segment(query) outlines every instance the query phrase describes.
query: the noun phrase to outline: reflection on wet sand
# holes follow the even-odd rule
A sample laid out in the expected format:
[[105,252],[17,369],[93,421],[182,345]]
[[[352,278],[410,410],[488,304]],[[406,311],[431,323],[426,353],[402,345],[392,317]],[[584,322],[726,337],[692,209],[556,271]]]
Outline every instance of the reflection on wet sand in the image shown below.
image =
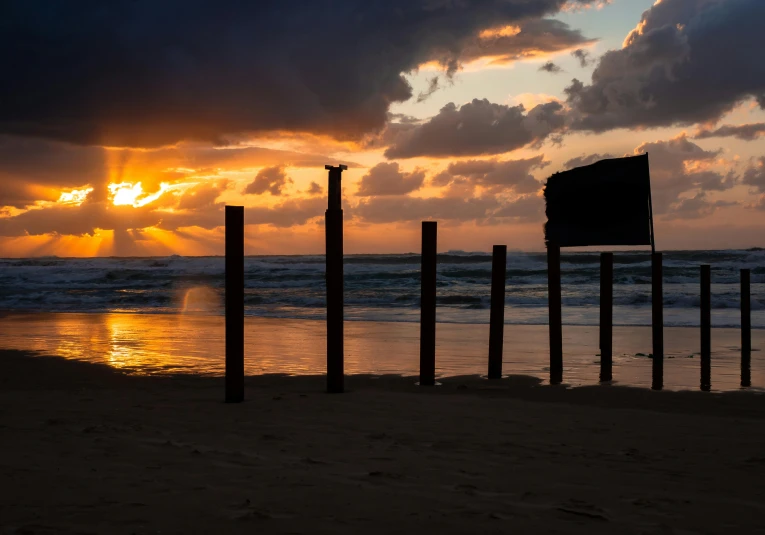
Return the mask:
[[[193,314],[115,314],[10,314],[0,318],[0,348],[31,350],[67,358],[105,363],[111,366],[142,374],[175,373],[222,375],[224,368],[224,317]],[[245,321],[246,355],[246,374],[282,373],[300,375],[325,373],[325,324],[321,321],[248,317]],[[415,323],[354,322],[345,325],[346,374],[364,373],[414,375],[418,374],[419,326]],[[437,374],[443,376],[486,373],[489,325],[439,324],[437,328]],[[547,380],[547,326],[507,325],[505,329],[504,373],[537,376]],[[650,387],[650,329],[646,327],[616,327],[614,331],[614,378],[621,384]],[[691,328],[667,328],[666,333],[665,385],[669,389],[697,389],[699,383],[698,330]],[[564,331],[564,381],[569,384],[595,384],[598,379],[597,327],[565,326]],[[734,329],[713,329],[713,390],[727,390],[739,388],[739,332]],[[765,387],[765,368],[756,349],[763,346],[765,331],[753,331],[752,385]]]

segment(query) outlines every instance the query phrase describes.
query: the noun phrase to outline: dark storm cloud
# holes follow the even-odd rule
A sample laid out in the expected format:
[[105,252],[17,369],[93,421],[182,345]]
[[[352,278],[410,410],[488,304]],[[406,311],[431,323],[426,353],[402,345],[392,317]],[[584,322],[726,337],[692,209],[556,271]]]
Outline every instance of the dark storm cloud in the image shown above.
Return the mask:
[[610,51],[600,58],[589,85],[576,80],[566,89],[572,109],[572,126],[576,129],[602,131],[622,127],[653,127],[715,121],[745,99],[762,96],[765,91],[765,63],[756,56],[765,46],[763,23],[765,19],[765,3],[761,0],[663,0],[644,13],[641,23],[627,38],[623,48]]
[[383,162],[375,166],[365,175],[360,180],[356,196],[395,195],[403,195],[417,190],[421,188],[423,184],[425,176],[425,172],[420,169],[415,169],[413,172],[407,173],[400,170],[399,164],[394,162],[388,163]]
[[[544,49],[537,41],[545,37],[556,43],[580,39],[576,32],[554,21],[536,19],[559,11],[565,0],[369,0],[313,0],[242,2],[214,0],[115,0],[111,2],[34,0],[4,1],[0,23],[0,68],[5,75],[0,86],[0,133],[23,134],[87,144],[143,147],[170,144],[182,139],[225,140],[227,134],[279,130],[321,132],[342,138],[355,137],[383,126],[390,103],[410,99],[412,91],[401,74],[433,60],[451,68],[489,52],[510,53],[500,41],[486,50],[476,49],[476,37],[484,29],[518,23],[529,29],[532,46]],[[546,28],[549,35],[537,35]]]
[[703,139],[717,137],[734,137],[746,141],[753,141],[765,135],[765,123],[752,123],[754,124],[732,125],[724,125],[715,129],[703,129],[697,132],[694,137],[697,139]]
[[499,154],[542,142],[550,135],[562,129],[564,124],[563,107],[559,102],[550,102],[538,105],[526,113],[523,105],[513,106],[492,103],[485,99],[476,99],[459,107],[452,103],[445,105],[437,115],[420,125],[403,125],[384,154],[388,158],[409,158],[421,156],[446,157]]
[[254,180],[245,187],[244,194],[253,194],[260,195],[267,192],[274,196],[282,195],[283,189],[288,183],[292,183],[292,179],[288,178],[282,166],[274,166],[261,169],[257,174]]
[[550,61],[543,64],[538,70],[541,71],[550,73],[555,74],[563,72],[562,68],[553,62]]

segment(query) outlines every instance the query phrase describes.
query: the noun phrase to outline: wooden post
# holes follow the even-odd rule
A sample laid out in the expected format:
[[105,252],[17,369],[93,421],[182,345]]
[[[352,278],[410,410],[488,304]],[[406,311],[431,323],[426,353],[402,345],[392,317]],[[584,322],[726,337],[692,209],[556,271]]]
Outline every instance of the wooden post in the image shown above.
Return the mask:
[[230,403],[242,402],[244,398],[244,208],[240,206],[225,206],[225,402]]
[[423,386],[430,386],[435,385],[435,356],[436,334],[436,280],[437,240],[437,222],[431,221],[422,221],[422,230],[421,275],[421,306],[420,337],[420,379],[419,384]]
[[562,334],[561,285],[560,256],[560,247],[554,243],[548,243],[547,248],[548,276],[548,303],[550,358],[550,383],[554,385],[562,383],[563,377]]
[[664,351],[663,328],[663,284],[662,253],[652,253],[652,338],[653,344],[652,367],[652,389],[660,391],[663,387],[663,367]]
[[501,379],[502,373],[505,296],[507,249],[507,245],[493,245],[490,314],[490,329],[488,379]]
[[751,387],[751,372],[750,368],[751,356],[751,316],[750,293],[750,269],[741,269],[741,387]]
[[607,252],[601,253],[600,276],[600,347],[601,357],[600,382],[612,381],[612,333],[613,311],[613,253]]
[[342,393],[344,389],[344,303],[343,256],[343,214],[341,200],[341,181],[342,171],[348,168],[344,165],[334,167],[326,164],[325,169],[329,170],[328,183],[328,207],[325,213],[325,233],[326,247],[325,266],[326,270],[327,320],[327,393]]
[[701,373],[700,388],[704,391],[709,391],[711,387],[711,265],[702,265],[700,268],[700,325]]

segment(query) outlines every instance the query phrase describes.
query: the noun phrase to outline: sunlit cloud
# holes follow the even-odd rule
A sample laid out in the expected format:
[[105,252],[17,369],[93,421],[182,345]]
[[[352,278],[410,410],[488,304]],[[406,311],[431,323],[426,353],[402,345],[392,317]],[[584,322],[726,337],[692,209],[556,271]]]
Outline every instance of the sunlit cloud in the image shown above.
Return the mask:
[[72,205],[77,206],[81,205],[86,199],[89,194],[93,191],[94,187],[90,187],[82,189],[75,189],[68,192],[61,192],[60,196],[57,202],[60,204]]

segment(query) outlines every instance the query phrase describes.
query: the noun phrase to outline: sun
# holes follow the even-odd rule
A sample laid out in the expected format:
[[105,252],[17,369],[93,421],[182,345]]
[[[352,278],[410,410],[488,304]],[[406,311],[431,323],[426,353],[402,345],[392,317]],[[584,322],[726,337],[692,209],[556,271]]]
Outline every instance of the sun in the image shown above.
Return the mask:
[[108,184],[108,188],[112,198],[112,203],[116,206],[128,205],[138,208],[150,203],[154,201],[164,194],[170,187],[167,183],[161,183],[158,191],[152,194],[146,195],[143,189],[141,181],[135,183],[125,182]]

